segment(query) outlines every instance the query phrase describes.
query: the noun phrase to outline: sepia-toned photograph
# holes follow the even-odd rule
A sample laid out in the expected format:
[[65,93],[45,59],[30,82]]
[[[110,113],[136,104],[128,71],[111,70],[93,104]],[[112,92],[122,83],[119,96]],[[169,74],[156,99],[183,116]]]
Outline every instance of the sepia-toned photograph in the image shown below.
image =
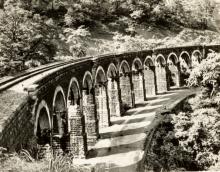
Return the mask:
[[220,172],[220,0],[0,0],[0,172],[172,172],[195,171]]

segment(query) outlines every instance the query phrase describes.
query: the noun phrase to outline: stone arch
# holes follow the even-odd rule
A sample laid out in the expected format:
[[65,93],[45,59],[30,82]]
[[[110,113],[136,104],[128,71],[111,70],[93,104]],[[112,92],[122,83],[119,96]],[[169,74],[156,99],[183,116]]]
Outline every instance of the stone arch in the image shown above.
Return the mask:
[[187,65],[188,68],[191,67],[191,62],[190,55],[187,51],[183,51],[183,53],[182,51],[179,58],[180,62],[180,65]]
[[147,56],[144,62],[144,77],[145,89],[145,93],[146,97],[149,97],[155,95],[156,93],[155,76],[155,68],[154,63],[151,57],[149,56]]
[[38,140],[37,141],[39,145],[41,145],[50,144],[51,134],[51,127],[52,129],[51,121],[50,112],[47,104],[45,100],[42,100],[39,104],[37,109],[36,116],[34,131],[34,133],[37,137]]
[[151,56],[147,56],[144,62],[144,66],[146,67],[147,66],[155,66],[154,62]]
[[145,96],[144,96],[143,75],[143,65],[140,59],[139,58],[135,58],[133,61],[132,66],[132,78],[134,94],[134,98],[136,103],[144,101]]
[[178,58],[176,54],[172,52],[172,53],[169,54],[168,57],[167,63],[170,64],[168,63],[173,63],[170,65],[175,65],[179,62]]
[[167,83],[166,74],[167,76],[166,69],[166,61],[164,56],[160,54],[156,57],[155,63],[156,65],[156,77],[157,89],[158,93],[163,93],[167,91]]
[[[66,113],[66,106],[65,95],[62,87],[61,86],[57,86],[53,97],[53,105],[52,103],[53,110],[55,114],[53,118],[53,122],[52,120],[53,126],[53,132],[56,134],[63,135],[63,131],[61,121],[62,116],[65,115],[62,113]],[[54,127],[58,127],[59,128],[54,128]]]
[[67,101],[68,117],[68,130],[69,132],[74,129],[75,126],[71,126],[73,125],[72,122],[73,122],[72,119],[74,119],[76,117],[81,117],[81,110],[80,105],[81,107],[81,100],[80,102],[81,96],[78,80],[74,77],[72,77],[69,83],[67,97]]
[[99,131],[98,130],[98,120],[96,115],[95,104],[95,95],[94,91],[92,74],[88,71],[86,71],[83,78],[83,84],[82,82],[83,88],[82,94],[83,106],[83,111],[85,119],[85,129],[87,136],[87,141],[88,149],[90,149],[90,147],[94,146],[97,140]]
[[66,102],[65,95],[62,87],[58,85],[55,90],[53,100],[52,106],[53,110],[52,120],[53,138],[53,142],[54,152],[55,154],[60,153],[65,149],[65,143],[62,141],[66,139],[65,138],[67,126],[66,119],[67,119]]
[[167,63],[168,65],[168,71],[167,73],[169,86],[178,86],[179,88],[179,81],[180,83],[179,78],[180,78],[179,75],[178,61],[178,57],[177,56],[175,53],[170,53],[168,57]]
[[122,74],[129,73],[131,71],[130,68],[130,67],[127,61],[125,60],[123,60],[120,65],[119,70],[120,73]]
[[138,58],[136,58],[133,60],[132,67],[133,72],[135,70],[139,70],[143,68],[143,65],[140,59]]
[[132,107],[133,107],[132,93],[131,90],[131,72],[130,67],[127,61],[125,60],[123,60],[120,65],[119,70],[120,76],[119,80],[120,80],[121,99],[122,99],[122,108],[123,112],[128,109]]
[[164,56],[161,54],[157,55],[157,56],[155,60],[155,62],[156,66],[160,65],[161,66],[165,66],[166,65],[166,61]]
[[73,78],[71,78],[68,89],[67,100],[67,107],[71,105],[80,105],[80,101],[81,95],[80,89],[78,81],[74,76]]
[[91,91],[93,87],[93,79],[92,74],[88,71],[86,71],[83,78],[83,83],[82,81],[83,85],[83,89],[87,89],[87,91]]
[[115,63],[111,63],[108,68],[107,73],[107,78],[116,77],[117,75],[117,69],[115,65],[113,64]]
[[180,73],[181,79],[180,81],[181,85],[185,85],[186,83],[186,79],[189,77],[191,65],[191,61],[189,53],[185,51],[183,51],[180,55],[179,59],[180,63]]
[[97,115],[99,122],[99,129],[104,128],[109,126],[110,122],[108,110],[107,90],[106,86],[107,78],[105,73],[103,67],[99,66],[96,71],[95,80],[95,97],[96,103]]
[[107,73],[108,82],[107,86],[109,102],[110,113],[110,117],[116,117],[120,116],[121,112],[120,111],[120,105],[119,94],[119,90],[118,75],[116,66],[112,63],[111,63],[108,68]]
[[202,58],[202,53],[198,50],[194,50],[192,54],[192,58],[191,56],[192,62],[192,67],[195,67],[196,66],[201,62]]
[[95,78],[95,83],[93,84],[97,85],[102,83],[102,84],[106,82],[107,80],[107,78],[104,70],[103,67],[99,66],[96,71]]

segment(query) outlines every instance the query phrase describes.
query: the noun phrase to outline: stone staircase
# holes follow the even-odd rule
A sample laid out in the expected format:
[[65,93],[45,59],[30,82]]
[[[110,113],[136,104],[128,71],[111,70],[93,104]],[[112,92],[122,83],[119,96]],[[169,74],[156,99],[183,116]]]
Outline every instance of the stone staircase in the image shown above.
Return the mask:
[[160,115],[161,110],[175,106],[177,104],[186,97],[195,93],[195,90],[182,89],[182,90],[169,91],[165,94],[153,97],[148,101],[142,102],[136,105],[136,108],[128,110],[123,117],[118,117],[111,119],[111,126],[100,130],[100,138],[94,147],[90,150],[88,155],[88,159],[84,160],[74,160],[74,163],[82,165],[94,166],[95,171],[104,172],[135,172],[144,171],[143,165],[145,154],[145,143],[147,139],[148,134],[155,120],[156,114]]

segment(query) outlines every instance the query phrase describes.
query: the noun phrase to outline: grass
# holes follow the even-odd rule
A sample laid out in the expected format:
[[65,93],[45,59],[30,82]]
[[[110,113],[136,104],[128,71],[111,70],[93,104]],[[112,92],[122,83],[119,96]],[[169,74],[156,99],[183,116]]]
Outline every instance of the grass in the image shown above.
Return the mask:
[[30,155],[27,150],[23,150],[19,152],[21,153],[12,153],[14,154],[2,153],[0,151],[0,171],[3,172],[90,172],[92,171],[92,167],[84,167],[76,165],[73,164],[73,160],[71,157],[65,156],[57,156],[47,160],[46,159],[37,161],[38,160],[33,159]]

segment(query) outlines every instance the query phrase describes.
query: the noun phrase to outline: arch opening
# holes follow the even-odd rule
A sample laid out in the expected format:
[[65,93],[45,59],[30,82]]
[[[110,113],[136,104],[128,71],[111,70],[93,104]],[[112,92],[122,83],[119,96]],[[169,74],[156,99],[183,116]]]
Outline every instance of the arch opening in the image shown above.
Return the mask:
[[163,55],[158,55],[156,59],[156,66],[160,67],[164,67],[166,65],[166,61]]
[[180,76],[181,80],[180,81],[181,85],[186,85],[186,79],[189,77],[190,73],[191,64],[190,61],[190,57],[188,53],[186,52],[182,52],[180,56],[180,74],[181,78]]
[[78,81],[74,76],[70,81],[68,89],[67,99],[68,117],[68,132],[69,134],[64,141],[68,141],[69,139],[69,144],[66,145],[66,149],[68,153],[70,153],[76,158],[84,158],[87,150],[87,145],[85,144],[87,141],[84,128],[85,124],[85,121],[82,114],[82,104],[81,93]]
[[148,57],[147,57],[144,64],[144,75],[145,91],[146,97],[154,96],[156,93],[155,78],[155,67],[152,59]]
[[92,76],[90,72],[86,72],[83,79],[83,90],[86,90],[88,95],[89,94],[92,92],[93,88],[93,81]]
[[168,60],[168,70],[169,68],[168,72],[167,77],[168,75],[168,82],[170,87],[179,87],[179,75],[178,64],[178,60],[177,56],[173,53],[169,55]]
[[119,70],[120,74],[124,74],[124,75],[129,73],[130,72],[130,68],[128,62],[124,60],[124,61],[121,62],[120,69]]
[[55,91],[53,102],[53,113],[52,117],[53,135],[53,147],[54,153],[58,153],[58,154],[64,151],[65,151],[66,145],[66,144],[64,141],[66,137],[68,131],[67,130],[67,114],[66,107],[65,96],[62,87],[58,86]]
[[64,127],[62,123],[62,119],[65,119],[66,114],[66,110],[65,99],[63,94],[60,90],[55,97],[55,102],[53,108],[54,106],[54,111],[55,115],[53,117],[53,133],[56,135],[60,135],[61,137],[64,133]]
[[[79,87],[78,80],[77,82],[76,78],[72,78],[69,85],[67,99],[68,117],[68,132],[71,132],[75,130],[75,126],[74,122],[75,118],[80,118],[82,117],[81,112],[81,97]],[[82,123],[81,123],[77,125],[79,125],[79,127],[81,127]],[[81,129],[82,131],[82,128]]]
[[200,51],[199,50],[195,50],[192,54],[192,67],[195,67],[200,63],[202,59],[202,55]]
[[164,56],[160,55],[158,55],[156,61],[156,75],[157,91],[159,93],[163,93],[167,91],[168,90],[167,85],[167,77],[166,66],[166,62]]
[[144,92],[144,87],[143,83],[144,85],[143,74],[143,68],[141,60],[139,58],[135,58],[137,59],[134,59],[132,67],[132,78],[134,93],[134,99],[135,103],[138,103],[144,101],[145,97]]
[[99,67],[97,70],[95,80],[95,95],[97,114],[99,126],[99,129],[101,129],[109,126],[110,122],[108,110],[107,97],[107,92],[106,83],[107,81],[105,73],[102,67]]
[[39,145],[44,145],[48,144],[51,145],[51,127],[50,120],[48,112],[49,111],[45,108],[47,107],[42,107],[39,112],[37,122],[37,129],[36,131],[37,141]]
[[93,81],[92,76],[90,72],[86,72],[84,76],[83,83],[82,99],[83,101],[83,111],[85,118],[85,129],[87,136],[87,141],[88,149],[89,149],[93,146],[94,146],[97,140],[99,131],[98,130],[98,120],[96,115],[95,104],[95,97],[93,85]]
[[124,60],[124,61],[121,62],[120,69],[119,68],[120,75],[120,79],[119,77],[120,83],[121,96],[122,102],[122,113],[123,113],[127,110],[133,106],[132,98],[131,85],[131,73],[130,68],[128,62]]
[[117,69],[114,64],[110,64],[108,70],[107,74],[108,80],[108,86],[107,84],[108,92],[109,103],[110,113],[110,117],[117,117],[121,115],[120,108],[119,93],[119,89],[118,78]]

